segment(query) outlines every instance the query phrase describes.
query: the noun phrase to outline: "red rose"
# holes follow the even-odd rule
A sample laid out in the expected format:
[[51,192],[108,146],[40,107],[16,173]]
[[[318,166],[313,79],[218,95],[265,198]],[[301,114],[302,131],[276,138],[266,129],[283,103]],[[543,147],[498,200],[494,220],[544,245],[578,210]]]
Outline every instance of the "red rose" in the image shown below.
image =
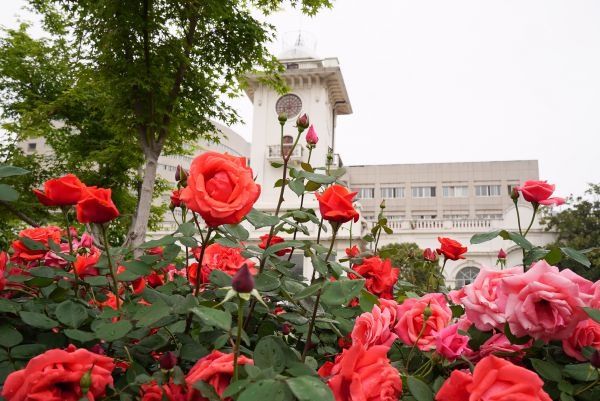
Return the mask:
[[433,262],[437,261],[438,258],[436,253],[430,248],[426,248],[423,253],[423,258],[428,261]]
[[[47,247],[51,239],[55,244],[59,244],[61,240],[61,228],[54,226],[48,226],[44,227],[41,227],[25,229],[19,233],[19,237],[21,238],[25,237],[37,242],[41,243]],[[18,263],[29,263],[43,258],[48,251],[44,249],[38,250],[29,249],[20,239],[12,242],[13,253],[12,260]]]
[[455,260],[464,259],[464,256],[461,256],[467,251],[467,247],[463,247],[461,243],[452,239],[448,238],[438,237],[438,240],[441,244],[440,248],[436,249],[437,253],[441,255],[444,254],[445,258],[451,260]]
[[166,384],[160,386],[154,381],[142,385],[140,391],[141,401],[186,401],[185,387],[173,383],[172,381]]
[[[198,360],[186,376],[185,380],[188,390],[188,401],[207,401],[208,399],[202,396],[198,391],[193,388],[195,382],[202,381],[213,387],[218,395],[221,396],[231,381],[233,374],[233,363],[234,355],[222,353],[216,349],[208,355]],[[243,365],[248,364],[253,365],[253,360],[242,355],[238,358],[238,365]]]
[[44,192],[36,189],[32,190],[42,204],[46,206],[64,206],[75,205],[81,198],[85,188],[85,186],[74,174],[68,174],[60,178],[48,180],[44,184]]
[[328,188],[320,195],[317,191],[315,195],[319,203],[319,206],[322,217],[326,220],[337,223],[344,223],[351,220],[358,221],[359,217],[359,213],[354,208],[352,202],[357,192],[349,192],[348,189],[340,185],[334,184]]
[[348,257],[353,258],[357,257],[360,253],[360,252],[359,248],[355,245],[349,248],[346,248],[345,252]]
[[102,188],[92,187],[87,187],[81,199],[76,205],[77,218],[80,223],[93,223],[102,224],[110,221],[119,216],[119,212],[111,199],[111,190]]
[[170,199],[171,203],[170,204],[171,208],[180,207],[182,202],[180,198],[181,194],[181,190],[177,189],[179,190],[173,190],[172,194],[170,195]]
[[13,372],[6,379],[1,395],[8,401],[28,401],[33,400],[56,401],[78,401],[83,397],[80,382],[83,375],[89,372],[91,376],[89,391],[86,395],[90,401],[105,395],[106,387],[113,384],[112,372],[115,366],[113,359],[108,357],[96,354],[84,349],[78,349],[71,344],[65,350],[57,349],[52,349],[31,359],[27,364],[24,369]]
[[99,273],[98,269],[95,267],[99,260],[101,255],[99,249],[95,247],[91,249],[89,253],[82,254],[78,254],[73,265],[74,268],[77,273],[78,277],[82,278],[88,276],[97,276]]
[[[216,243],[207,246],[203,259],[201,270],[201,283],[208,283],[210,274],[214,270],[220,270],[231,276],[235,275],[243,264],[247,264],[249,269],[252,274],[256,274],[254,267],[255,263],[245,258],[241,255],[242,249],[238,248],[230,248]],[[198,267],[198,263],[193,263],[187,268],[188,280],[195,285],[197,276]]]
[[[398,279],[400,269],[393,267],[389,258],[384,260],[375,255],[374,257],[364,258],[362,264],[353,266],[353,270],[359,274],[366,280],[365,287],[371,293],[381,298],[389,299],[393,299],[393,287]],[[360,279],[356,274],[349,273],[347,278],[354,279]]]
[[[261,243],[257,246],[262,249],[266,249],[267,243],[270,234],[267,234],[260,236]],[[270,242],[269,246],[284,242],[284,239],[281,237],[273,235]],[[281,250],[280,250],[275,253],[278,256],[282,256],[286,254],[291,252],[291,248],[285,248]]]
[[328,363],[324,364],[318,372],[323,377],[329,377],[328,383],[336,401],[398,401],[402,393],[402,383],[399,372],[391,365],[387,357],[389,347],[384,345],[378,345],[367,348],[361,344],[353,344],[350,348],[343,350],[342,354],[337,357],[334,364]]
[[572,334],[566,339],[562,341],[563,349],[566,354],[580,361],[586,361],[586,359],[581,352],[584,347],[591,347],[600,350],[600,324],[591,319],[587,319],[578,323],[578,324]]
[[435,397],[435,401],[469,401],[473,400],[484,401],[513,400],[542,401],[552,401],[543,388],[544,383],[536,373],[525,368],[516,365],[506,360],[491,355],[482,359],[474,368],[473,375],[459,371],[453,371],[450,378],[446,380]]
[[193,160],[190,169],[186,187],[181,192],[180,198],[188,208],[200,214],[208,226],[215,227],[224,224],[238,224],[252,208],[260,194],[260,186],[254,182],[252,170],[246,164],[246,158],[211,152],[204,153]]
[[514,187],[521,192],[525,200],[529,202],[544,205],[561,205],[565,203],[565,199],[557,197],[553,198],[550,198],[555,189],[555,185],[549,184],[545,181],[528,180],[521,186]]

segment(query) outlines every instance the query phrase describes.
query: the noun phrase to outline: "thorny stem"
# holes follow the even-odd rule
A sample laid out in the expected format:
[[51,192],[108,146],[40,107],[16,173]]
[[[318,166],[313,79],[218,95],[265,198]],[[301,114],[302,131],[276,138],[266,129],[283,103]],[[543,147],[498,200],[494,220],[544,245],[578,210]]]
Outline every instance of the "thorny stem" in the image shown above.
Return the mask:
[[[70,229],[70,224],[68,214],[68,208],[62,206],[61,210],[65,219],[66,227],[66,231],[69,247],[69,255],[74,256],[75,255],[73,245],[73,241]],[[67,266],[72,268],[74,275],[75,279],[74,281],[75,297],[79,299],[79,276],[77,270],[72,262],[69,261]]]
[[238,362],[240,347],[242,331],[243,321],[243,305],[244,301],[238,294],[238,316],[237,329],[237,333],[234,350],[234,381],[238,381]]
[[[201,249],[199,259],[197,263],[196,280],[194,291],[194,296],[197,297],[200,291],[201,277],[201,271],[204,255],[213,230],[212,227],[207,227],[207,234],[205,238],[201,244]],[[187,334],[191,328],[192,320],[193,316],[191,312],[188,315],[186,322],[185,333]],[[188,275],[189,277],[189,270]]]
[[112,279],[114,288],[113,289],[115,297],[116,307],[117,310],[120,310],[120,297],[118,291],[118,282],[112,261],[110,253],[110,245],[108,241],[107,233],[106,228],[104,224],[100,224],[101,231],[102,233],[105,250],[109,267],[110,275]]
[[[301,196],[300,205],[300,209],[302,212],[305,195],[305,192],[303,192]],[[309,148],[309,153],[307,161],[308,164],[310,164],[311,157],[313,148],[311,145]],[[287,260],[290,261],[292,256],[295,249],[296,248],[292,247]],[[293,240],[296,240],[298,231],[298,230],[297,226],[294,230],[293,236]]]

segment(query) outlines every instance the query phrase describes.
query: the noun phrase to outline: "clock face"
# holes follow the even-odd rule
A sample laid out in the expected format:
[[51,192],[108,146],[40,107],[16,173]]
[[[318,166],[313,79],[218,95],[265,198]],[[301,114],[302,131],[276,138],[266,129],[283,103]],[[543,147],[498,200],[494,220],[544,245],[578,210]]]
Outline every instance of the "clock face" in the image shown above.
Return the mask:
[[302,102],[300,98],[296,95],[292,94],[286,94],[278,99],[276,103],[276,111],[278,115],[284,113],[287,115],[288,119],[294,118],[301,112],[302,108]]

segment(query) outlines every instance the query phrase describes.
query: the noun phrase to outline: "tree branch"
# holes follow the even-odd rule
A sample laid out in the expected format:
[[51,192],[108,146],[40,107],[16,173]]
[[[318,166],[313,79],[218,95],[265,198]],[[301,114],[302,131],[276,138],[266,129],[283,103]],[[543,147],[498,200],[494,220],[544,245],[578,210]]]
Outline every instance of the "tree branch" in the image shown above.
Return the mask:
[[41,225],[40,224],[36,222],[30,217],[16,208],[11,204],[8,202],[4,201],[0,201],[0,205],[4,206],[7,210],[13,214],[26,223],[33,227],[38,227]]

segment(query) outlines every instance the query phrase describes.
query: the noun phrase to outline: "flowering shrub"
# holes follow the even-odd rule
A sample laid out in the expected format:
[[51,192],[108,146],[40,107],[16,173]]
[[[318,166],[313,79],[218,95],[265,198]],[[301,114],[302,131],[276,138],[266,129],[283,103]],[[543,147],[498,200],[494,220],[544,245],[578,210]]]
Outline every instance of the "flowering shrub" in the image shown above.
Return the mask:
[[[144,243],[139,250],[112,246],[108,240],[112,222],[120,217],[109,189],[88,187],[72,174],[54,179],[35,192],[42,204],[56,209],[64,225],[22,229],[8,250],[0,252],[0,375],[3,397],[9,401],[42,400],[166,400],[173,401],[238,400],[421,401],[600,400],[600,284],[553,266],[563,256],[588,265],[585,255],[570,248],[544,250],[525,239],[530,228],[519,227],[519,232],[496,231],[474,236],[470,242],[479,243],[500,236],[523,247],[523,265],[503,269],[507,253],[499,252],[500,269],[483,269],[473,283],[450,293],[438,281],[433,270],[431,292],[410,292],[410,283],[398,283],[399,269],[376,250],[380,235],[391,232],[382,209],[372,233],[360,240],[374,242],[374,253],[352,243],[342,256],[334,252],[338,231],[360,217],[353,203],[355,194],[340,183],[344,170],[309,164],[311,153],[319,140],[306,115],[298,119],[295,146],[307,127],[308,161],[291,165],[289,148],[273,166],[282,170],[279,203],[271,215],[252,208],[261,191],[244,159],[208,151],[194,160],[189,173],[178,167],[170,208],[181,208],[181,219],[174,233]],[[528,181],[511,194],[516,205],[520,193],[536,210],[562,201],[551,197],[555,187],[544,182]],[[423,252],[423,260],[433,264],[464,258],[467,247],[450,238],[439,238],[440,248]],[[301,253],[311,260],[314,272],[309,280],[294,273],[291,253]],[[300,208],[284,211],[282,200],[294,193],[300,197]],[[320,215],[303,207],[305,196],[317,197]],[[309,223],[318,226],[318,240],[307,239]],[[268,229],[268,235],[251,235],[250,230]]]

